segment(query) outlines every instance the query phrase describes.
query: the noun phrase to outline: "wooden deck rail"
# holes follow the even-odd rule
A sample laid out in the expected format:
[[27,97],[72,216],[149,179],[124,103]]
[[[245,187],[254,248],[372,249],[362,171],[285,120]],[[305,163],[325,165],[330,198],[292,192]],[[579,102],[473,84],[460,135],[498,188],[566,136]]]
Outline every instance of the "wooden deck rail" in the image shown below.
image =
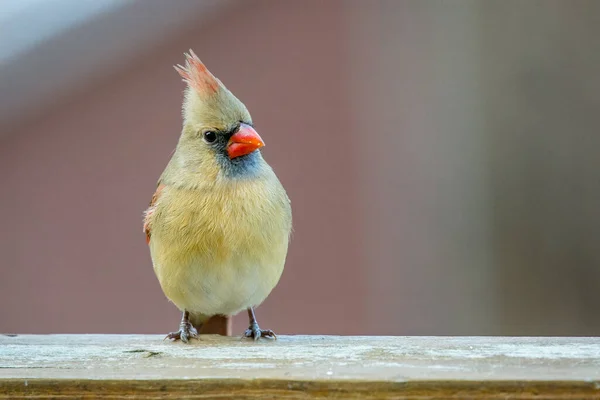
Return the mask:
[[261,399],[359,398],[364,399],[410,398],[513,399],[600,399],[600,338],[512,338],[490,337],[347,337],[325,336],[280,336],[277,341],[262,340],[256,343],[235,337],[204,335],[189,345],[164,341],[161,335],[0,335],[0,398],[82,398],[221,399],[228,398]]

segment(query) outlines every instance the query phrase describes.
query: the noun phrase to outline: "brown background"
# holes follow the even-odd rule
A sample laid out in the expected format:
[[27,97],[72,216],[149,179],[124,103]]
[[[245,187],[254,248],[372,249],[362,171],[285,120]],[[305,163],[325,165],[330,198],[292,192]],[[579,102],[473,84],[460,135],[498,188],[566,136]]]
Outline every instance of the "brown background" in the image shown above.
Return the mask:
[[[247,105],[266,144],[265,155],[287,189],[293,204],[295,231],[282,281],[257,313],[262,325],[281,333],[374,334],[465,334],[598,335],[600,331],[600,250],[598,246],[600,178],[600,90],[598,46],[600,3],[592,1],[502,1],[267,1],[233,1],[207,17],[187,12],[185,23],[163,30],[155,28],[151,45],[88,67],[95,72],[65,89],[48,91],[46,102],[27,101],[0,119],[0,332],[42,333],[53,332],[162,333],[175,329],[180,315],[163,295],[154,276],[141,225],[142,214],[179,135],[183,84],[171,66],[183,61],[183,52],[192,47],[210,69]],[[21,92],[44,86],[46,59],[58,64],[91,28],[96,38],[111,32],[111,24],[82,26],[64,37],[63,55],[40,44],[3,84],[0,99],[7,111]],[[114,14],[132,21],[119,35],[124,42],[136,35],[136,26],[154,23],[144,2],[134,2],[134,14]],[[235,319],[234,332],[241,332],[247,320],[243,314]],[[68,76],[70,63],[59,67]],[[77,58],[92,57],[84,50]]]

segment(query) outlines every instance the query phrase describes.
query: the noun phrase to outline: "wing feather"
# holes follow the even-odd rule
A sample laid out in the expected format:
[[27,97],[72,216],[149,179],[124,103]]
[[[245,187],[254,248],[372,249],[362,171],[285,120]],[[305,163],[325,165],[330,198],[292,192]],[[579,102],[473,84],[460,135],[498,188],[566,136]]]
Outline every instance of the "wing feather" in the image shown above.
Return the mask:
[[151,228],[152,216],[155,211],[157,203],[163,190],[166,185],[159,183],[155,192],[153,195],[149,205],[149,208],[145,211],[144,216],[143,232],[146,234],[146,241],[148,245],[150,243],[151,233]]

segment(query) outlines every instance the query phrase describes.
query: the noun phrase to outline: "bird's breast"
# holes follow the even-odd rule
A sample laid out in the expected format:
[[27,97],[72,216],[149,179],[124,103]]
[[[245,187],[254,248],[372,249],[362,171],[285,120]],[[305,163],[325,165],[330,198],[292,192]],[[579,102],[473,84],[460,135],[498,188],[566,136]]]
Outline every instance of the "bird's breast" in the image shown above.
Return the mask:
[[254,181],[231,182],[226,185],[215,185],[198,190],[168,188],[164,190],[155,210],[150,247],[156,273],[164,292],[179,308],[206,313],[217,313],[230,314],[263,301],[279,280],[285,261],[291,224],[291,212],[288,199],[278,181]]

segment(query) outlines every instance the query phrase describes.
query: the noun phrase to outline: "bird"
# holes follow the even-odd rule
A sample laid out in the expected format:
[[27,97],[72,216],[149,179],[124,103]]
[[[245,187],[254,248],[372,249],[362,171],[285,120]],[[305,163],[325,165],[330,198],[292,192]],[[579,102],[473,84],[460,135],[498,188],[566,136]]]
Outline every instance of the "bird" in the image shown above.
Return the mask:
[[178,330],[170,333],[164,338],[187,343],[192,338],[196,338],[203,323],[213,316],[232,316],[244,310],[248,312],[249,326],[242,336],[254,340],[278,337],[272,330],[260,328],[254,309],[264,301],[278,283],[283,272],[292,230],[292,212],[290,200],[283,186],[261,153],[265,143],[256,130],[250,114],[245,105],[212,74],[193,51],[189,50],[185,55],[185,64],[173,66],[186,84],[182,109],[183,126],[174,151],[159,179],[149,205],[143,216],[143,229],[150,252],[154,271],[164,294],[183,313]]

